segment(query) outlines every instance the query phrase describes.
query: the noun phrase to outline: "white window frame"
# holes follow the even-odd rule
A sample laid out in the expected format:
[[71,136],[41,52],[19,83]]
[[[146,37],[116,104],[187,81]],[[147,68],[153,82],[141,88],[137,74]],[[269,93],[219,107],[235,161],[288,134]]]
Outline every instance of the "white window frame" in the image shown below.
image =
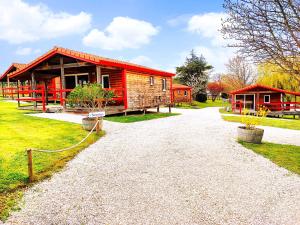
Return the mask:
[[109,87],[110,89],[110,81],[109,76],[110,78],[109,74],[104,74],[106,75],[102,75],[102,81],[101,79],[102,83],[102,88],[104,88],[103,84],[104,86],[104,77],[108,77],[109,85],[108,89]]
[[150,86],[153,86],[154,84],[154,76],[150,76]]
[[162,91],[166,91],[167,83],[167,82],[166,78],[163,78],[162,81]]
[[177,94],[180,95],[180,90],[177,90]]
[[[269,103],[271,102],[271,98],[270,95],[265,95],[264,96],[264,103]],[[267,102],[265,99],[266,96],[270,97],[269,98],[269,101]]]
[[188,91],[186,90],[184,90],[184,96],[188,96]]

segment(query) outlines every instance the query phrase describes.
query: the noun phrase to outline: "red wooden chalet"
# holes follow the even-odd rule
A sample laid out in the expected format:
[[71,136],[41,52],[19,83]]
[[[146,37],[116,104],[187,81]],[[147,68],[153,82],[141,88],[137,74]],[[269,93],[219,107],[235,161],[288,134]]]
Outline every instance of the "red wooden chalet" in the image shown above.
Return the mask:
[[[78,85],[84,85],[90,83],[101,83],[103,88],[113,91],[115,94],[111,108],[113,113],[128,111],[133,111],[139,109],[171,104],[171,98],[172,78],[175,74],[131,63],[90,54],[59,47],[55,47],[38,58],[27,64],[14,64],[0,77],[0,81],[7,83],[7,87],[2,88],[3,95],[12,95],[19,101],[31,101],[35,103],[42,103],[42,110],[46,110],[48,102],[58,102],[66,108],[66,97],[70,91]],[[13,81],[16,85],[13,87],[9,86]]]
[[[300,102],[297,102],[297,96],[300,96],[300,92],[296,92],[275,88],[259,84],[248,86],[244,88],[231,92],[232,108],[233,112],[241,113],[243,109],[246,108],[255,113],[259,107],[264,106],[269,109],[270,112],[269,115],[300,115]],[[287,99],[294,99],[292,100],[287,101]]]
[[192,87],[180,84],[173,84],[172,87],[172,97],[173,103],[181,103],[186,102],[191,103],[192,101]]

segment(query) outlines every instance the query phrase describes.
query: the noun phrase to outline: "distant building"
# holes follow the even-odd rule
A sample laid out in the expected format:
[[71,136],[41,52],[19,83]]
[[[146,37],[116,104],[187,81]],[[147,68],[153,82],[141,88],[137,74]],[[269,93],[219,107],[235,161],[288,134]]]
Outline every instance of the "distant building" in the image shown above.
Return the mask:
[[[269,115],[282,115],[286,114],[291,115],[300,115],[300,102],[297,102],[297,96],[300,96],[300,92],[294,92],[276,88],[274,88],[258,84],[256,84],[237,90],[230,93],[231,94],[232,110],[240,113],[245,108],[246,108],[253,112],[257,111],[259,107],[263,106],[269,109],[270,113]],[[287,101],[286,95],[290,95],[294,101]]]
[[187,85],[177,84],[173,84],[172,87],[172,93],[173,103],[181,103],[186,102],[191,103],[192,101],[192,87],[186,86]]

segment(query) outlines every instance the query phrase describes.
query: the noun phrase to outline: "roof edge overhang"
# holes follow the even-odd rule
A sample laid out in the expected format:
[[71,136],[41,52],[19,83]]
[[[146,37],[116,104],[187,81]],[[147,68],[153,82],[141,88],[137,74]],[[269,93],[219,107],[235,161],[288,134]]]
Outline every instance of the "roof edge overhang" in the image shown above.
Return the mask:
[[0,76],[0,81],[1,81],[8,75],[10,70],[14,68],[14,64],[11,64],[7,70]]
[[275,88],[259,84],[254,84],[256,85],[251,85],[244,88],[240,89],[230,92],[231,95],[238,94],[243,94],[241,93],[249,91],[255,88],[262,88],[277,92],[285,94],[295,95],[296,96],[300,96],[300,92],[296,92],[284,90],[283,89]]
[[47,53],[34,61],[24,68],[12,73],[11,78],[15,77],[33,68],[39,64],[57,54],[63,55],[69,57],[81,60],[85,62],[88,62],[92,64],[106,66],[118,67],[122,69],[132,70],[138,72],[154,74],[168,77],[172,77],[176,75],[175,74],[154,69],[149,68],[141,67],[129,64],[117,62],[113,62],[108,60],[100,59],[102,60],[93,60],[83,57],[71,54],[66,51],[62,50],[59,49],[61,48],[55,47]]
[[186,89],[190,90],[193,88],[191,87],[173,87],[172,85],[172,89],[175,90],[186,90]]

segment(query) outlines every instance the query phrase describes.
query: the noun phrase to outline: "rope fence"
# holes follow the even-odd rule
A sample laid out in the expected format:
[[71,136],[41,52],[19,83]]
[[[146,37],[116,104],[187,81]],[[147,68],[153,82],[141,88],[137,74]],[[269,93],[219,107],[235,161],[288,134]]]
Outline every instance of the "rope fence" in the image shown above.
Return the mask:
[[88,137],[92,134],[95,129],[96,131],[96,133],[99,134],[100,128],[99,124],[100,122],[98,117],[97,120],[97,121],[91,131],[79,142],[69,147],[57,150],[52,150],[34,149],[26,149],[28,161],[28,168],[29,182],[33,182],[34,178],[33,165],[32,153],[34,152],[49,153],[57,153],[72,150],[81,144],[85,141],[86,141]]

